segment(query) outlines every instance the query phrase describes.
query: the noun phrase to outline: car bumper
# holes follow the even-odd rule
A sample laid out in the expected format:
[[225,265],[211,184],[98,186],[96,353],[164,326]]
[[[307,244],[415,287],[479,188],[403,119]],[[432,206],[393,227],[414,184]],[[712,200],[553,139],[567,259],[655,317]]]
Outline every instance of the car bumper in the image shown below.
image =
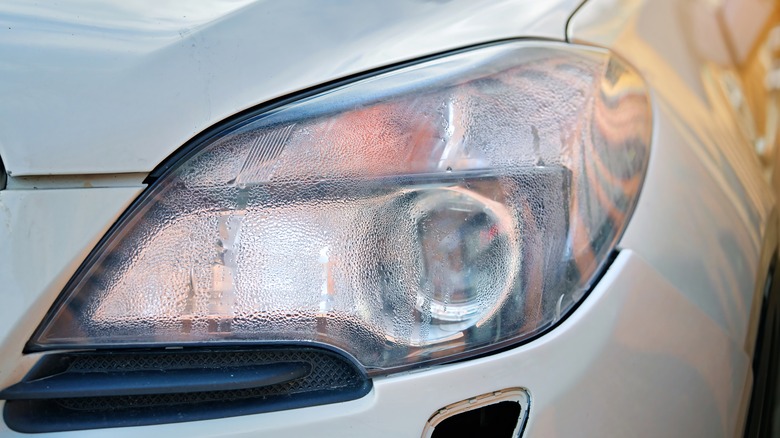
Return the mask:
[[[554,331],[525,345],[495,355],[426,370],[376,379],[373,390],[361,399],[343,403],[248,416],[196,422],[114,429],[109,432],[116,438],[133,436],[244,437],[254,436],[319,437],[371,436],[376,437],[419,436],[431,416],[445,405],[506,388],[526,388],[531,400],[526,436],[731,436],[741,432],[749,393],[750,360],[741,346],[636,253],[623,249],[582,305]],[[106,429],[57,433],[51,436],[105,437]],[[7,429],[0,429],[2,436],[23,436]]]

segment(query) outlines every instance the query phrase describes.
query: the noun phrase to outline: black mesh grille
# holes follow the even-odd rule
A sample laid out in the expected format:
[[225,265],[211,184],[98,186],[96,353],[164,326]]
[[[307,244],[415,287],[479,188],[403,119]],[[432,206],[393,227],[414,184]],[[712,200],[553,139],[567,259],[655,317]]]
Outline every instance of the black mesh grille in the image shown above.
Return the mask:
[[23,432],[45,432],[154,424],[198,420],[281,410],[350,400],[361,397],[370,391],[371,383],[362,371],[340,354],[319,348],[298,347],[231,350],[202,350],[126,351],[113,353],[97,352],[46,355],[24,380],[31,381],[66,374],[83,377],[87,383],[90,375],[110,375],[120,379],[129,372],[142,371],[212,369],[218,373],[241,367],[271,364],[308,364],[309,374],[279,383],[250,388],[179,393],[160,393],[141,395],[120,395],[80,397],[63,397],[23,400],[13,399],[6,402],[4,416],[7,424],[13,429]]
[[277,396],[290,396],[301,393],[321,391],[334,391],[362,386],[364,380],[354,367],[343,359],[332,354],[314,350],[294,351],[271,350],[267,351],[221,352],[214,353],[138,355],[122,354],[107,356],[81,356],[71,364],[67,371],[80,372],[100,372],[168,369],[209,368],[289,362],[308,362],[312,367],[312,372],[306,377],[289,382],[264,387],[225,391],[200,392],[183,394],[162,394],[130,396],[74,398],[56,399],[57,403],[68,409],[79,410],[109,410],[197,403],[217,401],[231,401],[252,398],[265,398]]
[[[91,372],[103,372],[132,370],[181,369],[197,367],[202,368],[223,368],[227,366],[237,366],[253,364],[306,361],[314,364],[339,363],[345,363],[344,359],[324,350],[303,349],[301,350],[267,350],[227,351],[179,352],[175,350],[163,352],[151,352],[96,354],[77,354],[71,355],[72,361],[68,367],[68,371]],[[349,374],[355,374],[352,370]]]

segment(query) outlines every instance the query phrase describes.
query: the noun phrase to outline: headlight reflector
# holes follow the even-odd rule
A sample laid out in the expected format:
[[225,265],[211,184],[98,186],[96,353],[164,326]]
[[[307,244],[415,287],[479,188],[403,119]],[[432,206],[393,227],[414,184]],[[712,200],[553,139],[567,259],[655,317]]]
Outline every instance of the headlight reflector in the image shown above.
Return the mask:
[[582,298],[624,229],[636,201],[649,154],[651,112],[645,84],[631,68],[605,50],[542,42],[511,42],[461,52],[348,84],[253,116],[221,129],[175,164],[141,196],[82,266],[31,341],[32,348],[91,347],[286,342],[323,343],[351,354],[372,373],[379,373],[485,351],[525,339],[551,326]]

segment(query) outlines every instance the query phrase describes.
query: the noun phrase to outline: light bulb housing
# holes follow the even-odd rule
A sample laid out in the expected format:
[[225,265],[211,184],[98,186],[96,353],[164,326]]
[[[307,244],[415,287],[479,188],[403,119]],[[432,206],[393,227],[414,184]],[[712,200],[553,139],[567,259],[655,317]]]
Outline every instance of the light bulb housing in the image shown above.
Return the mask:
[[226,123],[174,160],[126,212],[79,269],[28,344],[28,350],[273,344],[286,343],[324,345],[349,355],[374,375],[465,357],[527,340],[547,329],[569,313],[595,281],[626,226],[638,198],[650,151],[652,113],[646,85],[633,68],[607,50],[551,42],[513,41],[487,45],[421,61],[355,81]]

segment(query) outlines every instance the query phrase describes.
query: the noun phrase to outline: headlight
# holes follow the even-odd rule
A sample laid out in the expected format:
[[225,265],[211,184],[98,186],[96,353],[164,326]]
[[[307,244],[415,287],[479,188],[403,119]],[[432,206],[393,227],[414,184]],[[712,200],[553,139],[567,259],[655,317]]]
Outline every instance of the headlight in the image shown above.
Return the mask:
[[587,291],[624,229],[637,197],[649,154],[651,115],[646,86],[631,68],[605,50],[542,42],[511,42],[456,53],[344,85],[275,109],[265,110],[219,130],[184,155],[141,196],[81,267],[30,342],[30,349],[282,343],[322,343],[349,353],[373,374],[488,351],[538,334],[568,313]]

